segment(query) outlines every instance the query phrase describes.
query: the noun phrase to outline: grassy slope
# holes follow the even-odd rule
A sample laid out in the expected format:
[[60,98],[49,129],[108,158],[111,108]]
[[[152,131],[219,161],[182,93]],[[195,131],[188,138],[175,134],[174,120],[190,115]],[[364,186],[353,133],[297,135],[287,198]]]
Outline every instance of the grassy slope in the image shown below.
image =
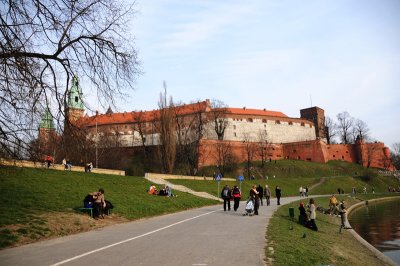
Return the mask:
[[[340,218],[322,214],[318,212],[316,221],[319,231],[315,232],[304,227],[296,222],[298,214],[298,205],[299,201],[280,207],[270,221],[267,233],[268,245],[274,250],[266,249],[266,256],[273,260],[274,265],[382,265],[382,262],[377,259],[372,253],[356,240],[350,233],[345,230],[339,233]],[[316,198],[317,205],[328,209],[329,198]],[[359,202],[359,200],[345,196],[339,196],[338,200],[345,199],[348,206]],[[358,195],[357,198],[368,199],[386,196],[394,196],[390,194],[382,194],[380,195]],[[288,207],[294,207],[295,211],[295,222],[291,223],[289,218]],[[293,229],[289,228],[291,224]],[[305,238],[302,237],[306,234]]]
[[[31,238],[36,239],[53,234],[47,225],[47,221],[42,218],[42,214],[53,212],[77,214],[76,209],[83,206],[82,200],[88,193],[97,191],[100,186],[105,189],[105,197],[113,203],[114,207],[113,214],[121,216],[131,220],[163,214],[216,203],[216,201],[201,198],[185,193],[177,192],[178,196],[171,198],[148,195],[146,191],[150,185],[148,181],[140,177],[124,176],[100,175],[96,174],[40,169],[18,168],[9,167],[0,169],[0,213],[0,248],[18,241],[18,236],[25,230],[23,226],[38,228],[32,234]],[[19,224],[15,231],[8,229],[1,231],[10,225]]]

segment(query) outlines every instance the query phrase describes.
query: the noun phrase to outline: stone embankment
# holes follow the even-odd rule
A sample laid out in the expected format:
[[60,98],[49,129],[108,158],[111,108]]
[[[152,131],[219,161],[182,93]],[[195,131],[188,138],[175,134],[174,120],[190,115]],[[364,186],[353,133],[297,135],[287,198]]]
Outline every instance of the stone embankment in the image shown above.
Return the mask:
[[[0,158],[0,165],[15,166],[19,167],[40,168],[47,168],[46,164],[42,162],[35,162],[23,160],[14,160],[4,159]],[[125,171],[121,170],[106,169],[98,168],[93,168],[92,171],[93,173],[104,174],[121,175],[125,176]],[[51,164],[50,169],[59,170],[64,170],[64,165],[60,164]],[[71,171],[81,172],[85,171],[84,167],[80,166],[72,166]]]
[[[180,185],[173,184],[167,181],[166,179],[179,179],[200,180],[213,180],[213,178],[207,177],[196,177],[190,176],[174,175],[170,175],[151,173],[146,173],[145,175],[145,179],[146,179],[153,183],[161,185],[166,185],[170,187],[174,190],[177,190],[182,192],[186,192],[192,194],[196,196],[215,200],[222,201],[221,199],[214,196],[208,193],[204,192],[200,192],[194,191],[184,186]],[[223,179],[227,181],[229,180],[227,179],[229,178]],[[230,180],[235,180],[233,179],[229,179]]]

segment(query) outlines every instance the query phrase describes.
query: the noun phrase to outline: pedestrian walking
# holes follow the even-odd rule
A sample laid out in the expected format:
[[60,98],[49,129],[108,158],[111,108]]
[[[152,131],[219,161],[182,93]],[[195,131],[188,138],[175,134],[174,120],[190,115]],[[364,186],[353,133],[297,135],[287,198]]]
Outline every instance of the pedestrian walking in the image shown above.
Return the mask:
[[277,200],[277,205],[280,205],[281,192],[281,188],[278,186],[276,186],[275,192]]
[[241,198],[241,192],[239,188],[235,185],[232,190],[232,194],[234,202],[234,211],[236,212],[239,206],[239,205]]
[[263,206],[263,196],[264,194],[263,187],[259,184],[256,190],[257,190],[259,197],[260,201],[260,205]]
[[221,197],[224,201],[223,206],[225,212],[228,205],[228,211],[230,211],[231,207],[230,208],[231,193],[231,189],[226,185],[225,185],[221,192]]
[[259,213],[258,214],[259,204],[259,194],[257,190],[256,189],[256,185],[253,185],[251,190],[250,191],[250,198],[253,200],[254,204],[254,215],[258,215]]
[[266,198],[266,203],[268,207],[270,204],[270,199],[271,193],[269,188],[267,184],[265,187],[264,194]]

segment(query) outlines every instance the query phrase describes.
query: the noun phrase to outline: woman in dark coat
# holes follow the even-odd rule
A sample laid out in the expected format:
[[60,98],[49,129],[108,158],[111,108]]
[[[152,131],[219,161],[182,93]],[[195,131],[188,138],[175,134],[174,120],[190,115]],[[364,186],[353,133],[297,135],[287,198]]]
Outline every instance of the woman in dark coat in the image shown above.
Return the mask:
[[275,190],[277,201],[277,205],[280,205],[281,192],[281,188],[278,186],[277,185]]

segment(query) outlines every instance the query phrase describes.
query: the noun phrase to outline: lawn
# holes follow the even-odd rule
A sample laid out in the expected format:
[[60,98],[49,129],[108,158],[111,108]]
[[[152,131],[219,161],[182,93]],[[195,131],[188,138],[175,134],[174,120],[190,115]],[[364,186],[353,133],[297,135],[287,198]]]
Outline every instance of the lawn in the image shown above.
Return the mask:
[[[2,214],[0,218],[0,247],[6,247],[18,243],[20,237],[30,238],[32,241],[56,235],[65,234],[65,229],[49,225],[48,214],[72,216],[88,216],[77,212],[78,208],[82,207],[84,198],[88,193],[96,191],[101,187],[105,189],[105,198],[114,204],[113,216],[122,217],[127,220],[132,220],[164,214],[217,203],[216,201],[197,197],[187,193],[173,191],[179,197],[163,197],[148,195],[146,192],[150,185],[150,182],[140,177],[104,175],[99,174],[39,169],[8,167],[1,167],[0,172],[0,210]],[[84,221],[77,221],[83,226]],[[78,227],[74,232],[80,232]]]
[[[327,215],[317,212],[316,222],[319,229],[317,233],[297,223],[299,201],[281,206],[271,219],[267,232],[268,246],[266,250],[266,257],[276,265],[382,265],[382,262],[375,257],[370,251],[361,244],[347,231],[343,230],[339,233],[340,218],[338,217]],[[347,207],[359,202],[361,198],[365,200],[379,197],[392,196],[394,194],[387,193],[379,195],[357,195],[357,199],[349,196],[339,196],[338,200],[346,199]],[[316,205],[328,208],[329,197],[316,198]],[[289,207],[293,207],[295,211],[295,222],[291,221],[289,215]]]

